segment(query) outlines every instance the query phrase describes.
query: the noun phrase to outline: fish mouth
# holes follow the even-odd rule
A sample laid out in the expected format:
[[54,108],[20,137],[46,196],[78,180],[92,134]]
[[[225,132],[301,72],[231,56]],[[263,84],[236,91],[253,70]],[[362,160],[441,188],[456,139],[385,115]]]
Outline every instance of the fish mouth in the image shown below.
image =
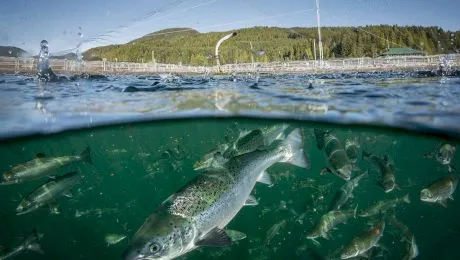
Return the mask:
[[149,259],[144,255],[140,254],[137,250],[129,249],[123,253],[122,259],[125,260],[144,260]]

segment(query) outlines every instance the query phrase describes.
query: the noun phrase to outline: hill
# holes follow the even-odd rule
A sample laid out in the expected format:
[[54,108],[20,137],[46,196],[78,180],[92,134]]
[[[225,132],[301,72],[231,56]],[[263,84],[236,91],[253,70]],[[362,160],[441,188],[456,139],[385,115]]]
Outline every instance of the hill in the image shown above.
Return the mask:
[[[322,27],[322,33],[325,58],[376,57],[386,51],[388,47],[408,47],[421,50],[428,55],[441,53],[456,52],[460,47],[460,31],[454,32],[446,31],[438,27],[375,25],[376,26],[353,27]],[[201,33],[189,28],[172,28],[149,34],[125,44],[107,46],[90,49],[84,53],[84,59],[96,60],[105,58],[110,61],[152,62],[152,51],[157,62],[164,63],[176,63],[199,65],[214,65],[214,46],[219,39],[230,32],[217,32]],[[304,28],[254,27],[235,30],[238,34],[235,38],[229,40],[222,45],[220,53],[222,63],[251,62],[251,54],[256,61],[273,61],[314,59],[313,43],[317,37],[317,28]],[[254,47],[251,52],[250,41]],[[266,55],[257,55],[262,53]]]
[[0,46],[0,56],[9,57],[17,57],[25,55],[27,52],[19,48],[12,46]]
[[55,59],[63,59],[72,60],[76,60],[77,57],[75,53],[68,53],[64,55],[52,56],[50,56],[50,58]]

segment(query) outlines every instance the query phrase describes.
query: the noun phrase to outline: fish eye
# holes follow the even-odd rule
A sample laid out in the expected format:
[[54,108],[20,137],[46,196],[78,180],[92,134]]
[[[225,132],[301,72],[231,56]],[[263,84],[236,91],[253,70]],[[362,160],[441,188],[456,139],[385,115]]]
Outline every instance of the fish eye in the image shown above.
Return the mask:
[[150,253],[154,254],[158,252],[160,249],[160,245],[157,243],[152,243],[149,247],[149,249]]

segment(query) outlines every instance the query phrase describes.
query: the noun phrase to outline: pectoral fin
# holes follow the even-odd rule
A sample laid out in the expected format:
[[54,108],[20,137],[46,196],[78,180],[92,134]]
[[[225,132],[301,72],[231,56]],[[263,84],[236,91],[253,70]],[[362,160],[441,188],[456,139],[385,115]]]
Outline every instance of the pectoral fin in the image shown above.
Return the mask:
[[239,232],[240,231],[226,229],[225,232],[230,238],[232,242],[234,242],[245,239],[247,237],[245,233]]
[[448,199],[439,201],[439,205],[440,203],[443,207],[447,208],[447,200]]
[[254,196],[250,195],[249,196],[245,202],[245,204],[243,205],[248,206],[256,206],[258,205],[258,201],[257,200]]
[[333,172],[332,171],[330,168],[326,167],[322,169],[320,173],[321,177],[322,176]]
[[63,193],[63,195],[69,198],[72,198],[73,196],[73,194],[69,191],[67,191]]
[[263,183],[269,186],[269,187],[273,186],[273,184],[270,176],[265,170],[264,173],[263,171],[257,180],[258,182]]
[[58,215],[60,214],[59,206],[56,202],[52,202],[48,204],[50,211],[51,214]]
[[200,240],[196,242],[196,246],[202,246],[217,247],[221,247],[230,245],[232,241],[225,231],[216,227],[209,232]]

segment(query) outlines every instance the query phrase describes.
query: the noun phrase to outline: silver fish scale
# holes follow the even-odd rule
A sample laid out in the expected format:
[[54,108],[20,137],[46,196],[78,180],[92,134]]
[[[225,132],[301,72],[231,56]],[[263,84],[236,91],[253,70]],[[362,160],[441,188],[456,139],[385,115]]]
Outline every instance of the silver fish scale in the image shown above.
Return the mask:
[[429,187],[429,190],[435,195],[437,199],[442,200],[447,198],[451,195],[452,195],[455,190],[456,184],[457,183],[450,182],[444,185],[433,185]]
[[219,173],[207,174],[205,173],[200,176],[191,183],[183,190],[177,193],[181,195],[176,195],[169,209],[170,214],[178,215],[189,219],[201,213],[214,204],[219,197],[225,192],[227,191],[233,179],[228,173]]

